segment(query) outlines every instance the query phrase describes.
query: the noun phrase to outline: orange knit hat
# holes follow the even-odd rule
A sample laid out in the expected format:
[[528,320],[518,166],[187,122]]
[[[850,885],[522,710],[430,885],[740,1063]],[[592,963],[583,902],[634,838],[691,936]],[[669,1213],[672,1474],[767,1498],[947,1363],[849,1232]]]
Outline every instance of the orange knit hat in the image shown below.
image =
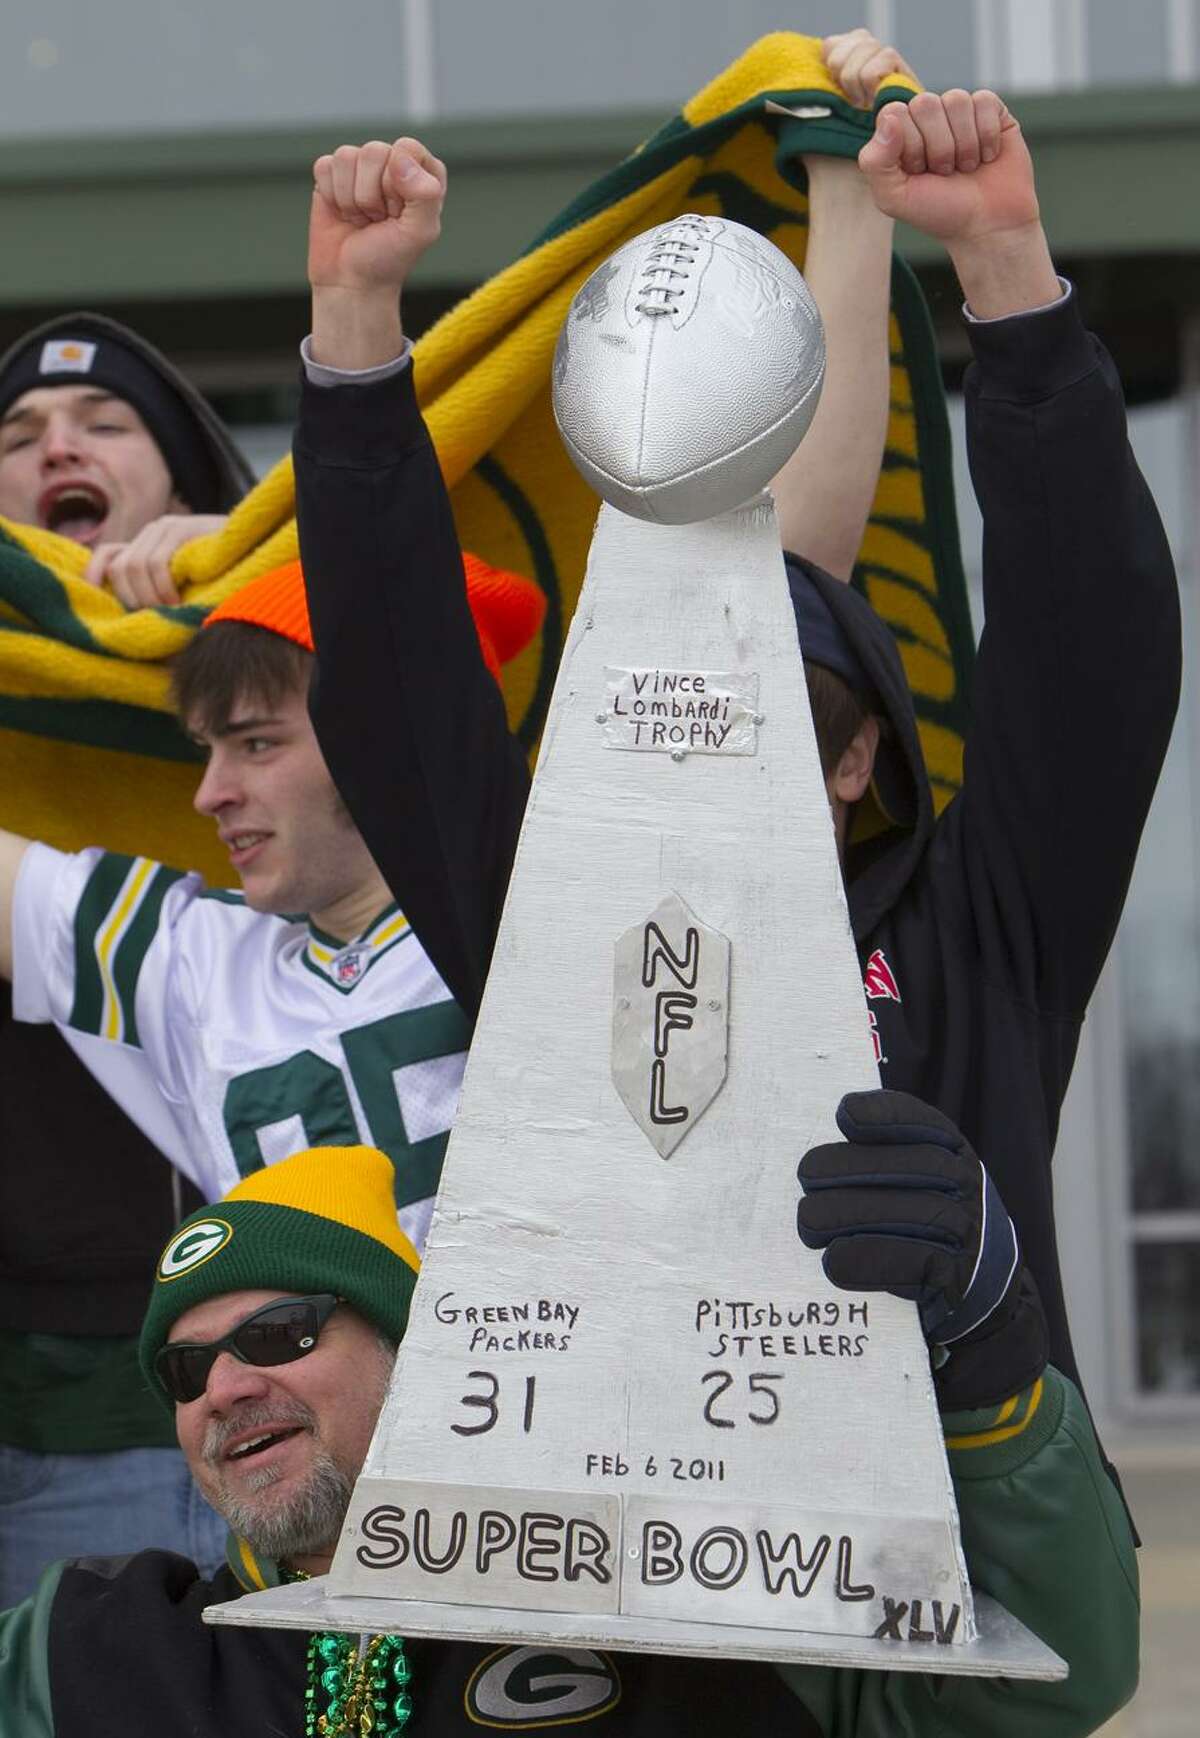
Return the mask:
[[315,651],[300,561],[293,561],[258,576],[227,597],[210,612],[202,625],[207,628],[221,621],[238,621],[267,629],[298,644],[310,653]]
[[[542,624],[546,605],[545,596],[533,582],[516,573],[493,567],[473,554],[463,552],[467,599],[474,619],[485,664],[498,683],[502,666],[528,645]],[[314,647],[301,564],[295,560],[263,574],[238,589],[210,612],[203,625],[209,627],[221,621],[240,621],[272,631],[313,653]]]

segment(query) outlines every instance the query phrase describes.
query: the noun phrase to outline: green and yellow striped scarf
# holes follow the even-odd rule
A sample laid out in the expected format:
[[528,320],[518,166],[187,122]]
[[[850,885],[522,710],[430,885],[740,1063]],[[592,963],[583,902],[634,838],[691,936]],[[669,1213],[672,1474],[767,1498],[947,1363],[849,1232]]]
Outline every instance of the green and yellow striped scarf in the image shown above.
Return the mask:
[[[416,346],[418,390],[452,495],[462,542],[489,561],[532,575],[550,604],[541,636],[504,673],[510,719],[531,751],[536,743],[584,566],[597,504],[561,449],[550,410],[550,370],[557,333],[573,294],[598,263],[629,237],[687,210],[725,215],[761,230],[802,266],[807,234],[802,151],[853,156],[869,134],[872,119],[848,105],[828,78],[815,38],[779,33],[758,41],[637,150],[577,198],[518,260],[451,311]],[[83,583],[84,551],[51,534],[0,521],[0,824],[67,848],[93,843],[229,877],[210,825],[192,814],[193,753],[169,716],[165,665],[213,605],[243,582],[298,554],[290,461],[284,459],[247,497],[221,533],[194,541],[175,558],[182,605],[130,613]],[[898,259],[892,281],[892,392],[886,456],[855,580],[895,632],[916,702],[925,756],[939,807],[959,785],[972,640],[955,525],[945,410],[929,321],[914,278]],[[900,78],[886,86],[878,101],[910,95],[914,87]]]

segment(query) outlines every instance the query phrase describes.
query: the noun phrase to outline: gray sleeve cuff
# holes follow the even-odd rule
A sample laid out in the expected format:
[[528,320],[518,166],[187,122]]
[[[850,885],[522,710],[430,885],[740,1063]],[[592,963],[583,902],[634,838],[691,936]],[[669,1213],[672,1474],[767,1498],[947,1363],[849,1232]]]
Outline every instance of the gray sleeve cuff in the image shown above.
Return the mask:
[[388,362],[368,369],[350,370],[335,368],[315,362],[311,355],[312,338],[309,334],[300,344],[300,354],[308,381],[317,387],[333,387],[351,385],[371,385],[396,375],[409,366],[412,350],[411,341],[405,338],[400,355]]
[[962,309],[963,317],[969,325],[991,325],[998,324],[1000,320],[1036,318],[1056,307],[1060,306],[1063,301],[1073,296],[1074,290],[1072,283],[1058,274],[1058,280],[1062,293],[1059,301],[1028,309],[990,319],[982,319],[973,314],[968,304],[964,301]]

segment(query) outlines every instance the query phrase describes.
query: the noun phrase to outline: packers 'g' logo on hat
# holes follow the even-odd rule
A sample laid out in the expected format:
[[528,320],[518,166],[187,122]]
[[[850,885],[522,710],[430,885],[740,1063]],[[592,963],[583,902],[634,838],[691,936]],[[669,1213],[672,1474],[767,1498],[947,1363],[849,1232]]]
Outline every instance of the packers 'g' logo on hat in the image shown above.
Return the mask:
[[167,1246],[160,1258],[157,1277],[161,1281],[168,1281],[192,1271],[210,1259],[230,1241],[234,1230],[226,1221],[214,1218],[193,1222],[180,1231]]

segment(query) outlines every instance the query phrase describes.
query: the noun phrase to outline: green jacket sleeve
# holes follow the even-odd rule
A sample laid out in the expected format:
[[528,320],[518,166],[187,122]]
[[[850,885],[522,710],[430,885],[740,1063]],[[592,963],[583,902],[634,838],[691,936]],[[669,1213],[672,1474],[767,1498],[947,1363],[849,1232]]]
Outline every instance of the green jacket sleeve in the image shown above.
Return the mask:
[[63,1567],[60,1563],[44,1573],[33,1596],[0,1616],[0,1738],[53,1738],[54,1729],[49,1686],[48,1645],[50,1615]]
[[1059,1683],[810,1667],[781,1667],[783,1676],[829,1738],[1074,1738],[1093,1731],[1132,1696],[1137,1683],[1139,1606],[1136,1565],[1128,1521],[1115,1487],[1101,1465],[1091,1424],[1076,1388],[1055,1370],[1049,1368],[1039,1383],[997,1412],[943,1418],[972,1587],[990,1594],[1069,1663],[1070,1677]]

